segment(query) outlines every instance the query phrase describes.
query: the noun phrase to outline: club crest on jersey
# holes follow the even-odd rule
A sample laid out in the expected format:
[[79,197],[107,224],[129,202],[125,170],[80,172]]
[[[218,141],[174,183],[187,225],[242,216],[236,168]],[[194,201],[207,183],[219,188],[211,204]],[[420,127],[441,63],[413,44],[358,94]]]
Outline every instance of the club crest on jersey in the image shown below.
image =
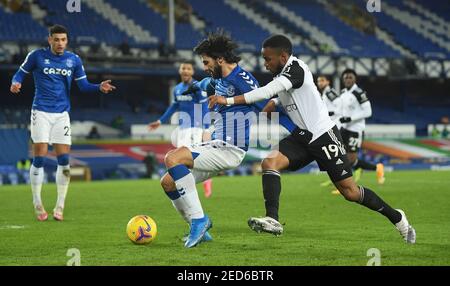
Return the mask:
[[66,62],[66,66],[70,68],[72,68],[74,63],[73,60],[69,59],[67,59]]
[[226,91],[228,96],[231,96],[235,94],[235,90],[234,86],[231,85],[227,87],[227,91]]

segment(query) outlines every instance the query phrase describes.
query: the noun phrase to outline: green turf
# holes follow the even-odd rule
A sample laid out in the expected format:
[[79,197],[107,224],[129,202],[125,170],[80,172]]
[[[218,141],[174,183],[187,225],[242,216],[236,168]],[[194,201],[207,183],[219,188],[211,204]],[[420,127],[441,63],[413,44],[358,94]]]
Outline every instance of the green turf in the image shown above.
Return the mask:
[[[403,207],[417,232],[417,245],[407,245],[387,219],[354,203],[347,202],[341,196],[331,195],[329,189],[318,186],[325,179],[325,175],[284,175],[282,180],[281,221],[285,223],[285,234],[279,237],[255,233],[248,228],[246,222],[249,217],[263,215],[263,202],[259,176],[251,177],[227,177],[215,178],[213,196],[209,199],[202,198],[204,208],[212,218],[214,226],[211,232],[215,240],[192,249],[185,249],[180,239],[187,230],[187,226],[177,214],[155,180],[93,182],[89,183],[72,182],[68,196],[64,222],[49,221],[40,223],[34,219],[31,203],[31,193],[28,186],[0,186],[0,265],[65,265],[70,257],[66,256],[68,248],[78,248],[81,253],[81,265],[365,265],[370,258],[366,255],[369,248],[378,248],[381,254],[381,265],[450,265],[450,172],[411,171],[388,173],[385,186],[378,187],[375,182],[374,173],[364,173],[361,182],[374,190],[395,207]],[[129,219],[136,214],[147,214],[154,218],[158,225],[158,236],[152,244],[144,246],[133,245],[126,237],[125,228]],[[49,212],[56,199],[55,185],[46,185],[42,196]]]

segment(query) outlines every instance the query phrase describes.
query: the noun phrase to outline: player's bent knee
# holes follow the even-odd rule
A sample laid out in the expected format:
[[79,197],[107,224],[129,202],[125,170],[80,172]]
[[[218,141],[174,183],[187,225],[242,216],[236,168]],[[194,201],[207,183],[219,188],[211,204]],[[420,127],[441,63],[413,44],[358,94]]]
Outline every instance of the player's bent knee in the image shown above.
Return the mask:
[[186,166],[192,165],[192,157],[190,152],[188,148],[184,147],[180,147],[180,148],[173,150],[169,151],[166,155],[164,159],[165,164],[167,168],[170,168],[180,164],[188,165]]
[[175,150],[171,150],[165,155],[164,162],[167,167],[169,167],[173,166],[177,164],[177,158]]
[[265,170],[278,170],[277,162],[275,158],[264,158],[261,164],[262,169]]

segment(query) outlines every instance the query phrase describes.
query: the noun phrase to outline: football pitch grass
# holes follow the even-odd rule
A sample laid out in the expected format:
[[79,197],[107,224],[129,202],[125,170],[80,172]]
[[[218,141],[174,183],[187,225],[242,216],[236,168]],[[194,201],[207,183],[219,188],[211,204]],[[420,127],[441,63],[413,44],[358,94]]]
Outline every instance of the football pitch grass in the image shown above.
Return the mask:
[[[318,186],[325,180],[326,175],[282,175],[283,188],[280,205],[280,220],[284,225],[285,234],[277,237],[265,233],[257,234],[247,227],[247,218],[264,215],[264,206],[260,176],[240,177],[219,177],[213,179],[213,195],[208,200],[204,198],[201,184],[199,194],[206,212],[214,222],[210,232],[215,239],[191,249],[184,248],[181,238],[188,231],[188,227],[175,211],[172,205],[161,189],[158,180],[75,182],[71,184],[66,203],[65,222],[53,221],[51,214],[56,198],[56,186],[52,184],[44,185],[43,200],[49,215],[49,221],[39,223],[34,216],[31,200],[31,192],[28,185],[0,186],[0,265],[65,265],[71,257],[67,255],[70,248],[79,249],[81,265],[351,265],[365,265],[373,257],[368,255],[368,249],[375,248],[379,250],[381,265],[450,265],[450,172],[412,171],[400,171],[387,174],[387,182],[382,187],[375,184],[375,173],[364,173],[360,182],[373,190],[394,207],[403,209],[417,231],[417,244],[408,246],[386,218],[357,204],[348,202],[340,196],[330,194],[331,189]],[[144,246],[132,244],[126,236],[125,230],[128,219],[139,214],[147,214],[157,222],[158,234],[154,242]]]

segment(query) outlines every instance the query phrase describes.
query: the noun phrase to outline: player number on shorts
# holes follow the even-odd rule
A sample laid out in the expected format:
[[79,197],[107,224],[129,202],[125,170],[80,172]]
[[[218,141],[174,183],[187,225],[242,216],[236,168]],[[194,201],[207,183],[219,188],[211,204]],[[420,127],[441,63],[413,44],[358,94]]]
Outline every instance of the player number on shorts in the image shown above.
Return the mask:
[[323,146],[322,149],[329,160],[333,159],[332,158],[330,154],[330,153],[334,153],[334,157],[337,157],[339,154],[339,149],[337,145],[335,144],[331,144],[327,146]]
[[70,136],[69,131],[70,133],[70,127],[69,126],[65,126],[64,128],[65,132],[64,136]]

